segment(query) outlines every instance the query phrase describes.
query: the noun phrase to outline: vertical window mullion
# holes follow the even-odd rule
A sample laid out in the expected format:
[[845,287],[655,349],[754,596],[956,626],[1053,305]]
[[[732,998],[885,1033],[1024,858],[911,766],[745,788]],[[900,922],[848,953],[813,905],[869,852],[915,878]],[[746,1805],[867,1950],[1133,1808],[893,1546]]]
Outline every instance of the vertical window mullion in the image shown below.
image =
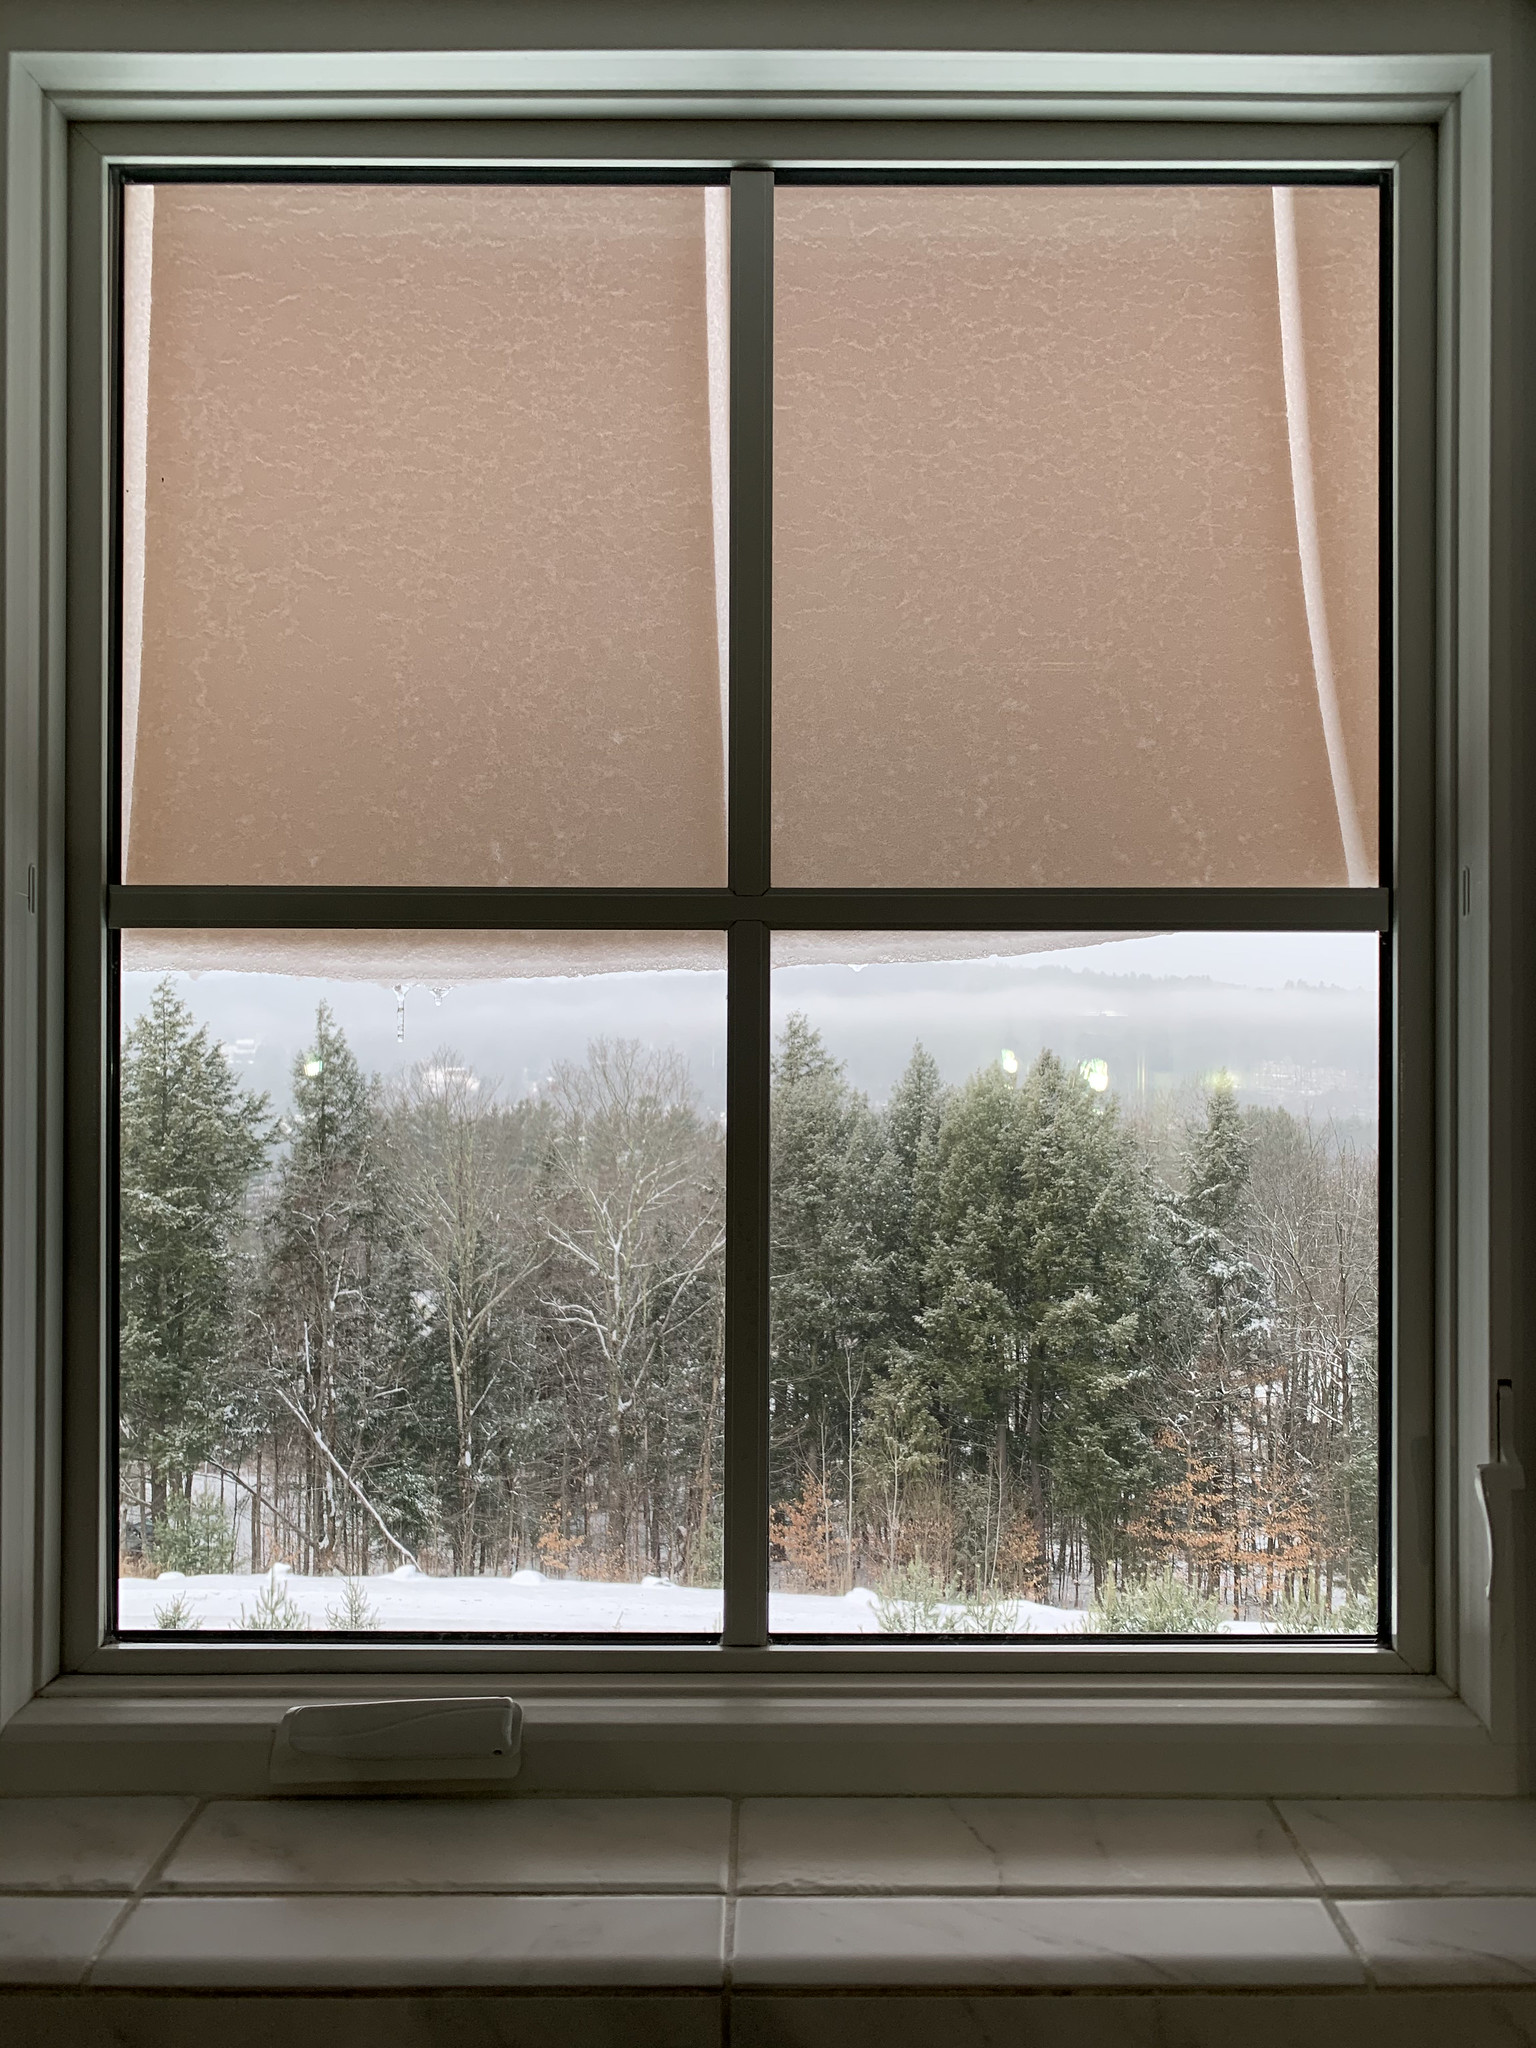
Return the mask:
[[[734,1647],[758,1647],[768,1640],[768,1534],[769,934],[766,924],[750,919],[734,923],[730,931],[727,1006],[727,1250],[725,1368],[724,1642]],[[773,177],[766,169],[732,171],[730,223],[729,701],[728,821],[730,886],[738,895],[760,896],[769,883],[772,331]]]
[[724,1642],[733,1647],[759,1647],[767,1641],[768,1596],[769,1260],[769,929],[763,922],[742,919],[730,930],[727,1000],[727,1233],[725,1374]]

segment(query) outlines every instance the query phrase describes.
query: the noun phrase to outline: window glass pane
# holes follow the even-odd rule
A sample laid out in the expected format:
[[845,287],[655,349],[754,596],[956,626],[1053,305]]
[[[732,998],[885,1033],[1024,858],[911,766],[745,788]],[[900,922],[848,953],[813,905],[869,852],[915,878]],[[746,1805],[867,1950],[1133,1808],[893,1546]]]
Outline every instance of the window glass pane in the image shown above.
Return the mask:
[[130,883],[711,885],[724,880],[723,695],[727,332],[726,195],[722,187],[171,184],[129,186],[124,221],[123,877]]
[[721,934],[127,933],[121,986],[119,1626],[128,1630],[710,1635],[720,1628],[725,957]]
[[774,879],[784,885],[1330,885],[1378,880],[1378,192],[1372,187],[1081,186],[780,188],[775,198]]
[[1112,939],[1017,933],[949,940],[948,964],[890,934],[856,936],[839,965],[786,934],[775,966],[772,1107],[772,1629],[778,1635],[1374,1634],[1377,1626],[1378,940],[1369,935],[1175,934]]

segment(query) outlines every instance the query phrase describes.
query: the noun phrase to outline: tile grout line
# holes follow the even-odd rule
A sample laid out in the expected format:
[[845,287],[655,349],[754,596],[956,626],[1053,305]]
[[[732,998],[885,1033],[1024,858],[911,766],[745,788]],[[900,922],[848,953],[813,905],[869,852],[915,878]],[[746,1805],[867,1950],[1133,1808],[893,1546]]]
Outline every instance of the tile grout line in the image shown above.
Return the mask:
[[88,1987],[95,1969],[118,1934],[161,1875],[177,1849],[204,1810],[208,1802],[203,1796],[195,1796],[191,1810],[170,1836],[159,1853],[151,1859],[140,1881],[123,1903],[121,1908],[95,1947],[79,1981],[82,1989]]
[[1321,1876],[1311,1856],[1284,1816],[1278,1800],[1272,1797],[1267,1802],[1281,1831],[1290,1842],[1316,1888],[1316,1893],[1336,1930],[1361,1968],[1368,1989],[1379,1990],[1373,1970],[1357,1938]]
[[[809,1901],[819,1898],[888,1900],[921,1899],[946,1900],[1093,1901],[1292,1901],[1317,1896],[1319,1887],[1234,1886],[1186,1883],[1151,1886],[1108,1883],[1089,1885],[882,1885],[848,1882],[810,1886],[788,1882],[756,1886],[749,1896]],[[698,1884],[645,1882],[623,1883],[470,1884],[440,1883],[349,1884],[225,1883],[212,1881],[156,1895],[168,1898],[239,1899],[412,1898],[557,1898],[692,1897],[701,1895]],[[1462,1899],[1468,1901],[1536,1898],[1532,1888],[1495,1887],[1449,1892],[1443,1887],[1385,1888],[1379,1887],[1337,1887],[1335,1896],[1347,1901]],[[0,1887],[0,1898],[80,1898],[94,1895],[74,1887],[30,1886]]]

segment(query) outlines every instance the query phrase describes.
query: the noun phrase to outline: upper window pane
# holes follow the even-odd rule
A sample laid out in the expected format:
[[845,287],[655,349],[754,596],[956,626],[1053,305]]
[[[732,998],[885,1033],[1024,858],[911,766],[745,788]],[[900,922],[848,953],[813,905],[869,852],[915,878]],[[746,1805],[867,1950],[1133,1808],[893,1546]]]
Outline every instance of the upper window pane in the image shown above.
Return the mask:
[[131,185],[125,194],[122,876],[131,883],[706,885],[724,882],[723,681],[727,315],[726,196],[722,187],[216,184]]
[[1378,881],[1378,458],[1379,196],[1375,187],[1062,186],[786,188],[776,194],[775,428],[774,880],[785,885],[1335,885]]

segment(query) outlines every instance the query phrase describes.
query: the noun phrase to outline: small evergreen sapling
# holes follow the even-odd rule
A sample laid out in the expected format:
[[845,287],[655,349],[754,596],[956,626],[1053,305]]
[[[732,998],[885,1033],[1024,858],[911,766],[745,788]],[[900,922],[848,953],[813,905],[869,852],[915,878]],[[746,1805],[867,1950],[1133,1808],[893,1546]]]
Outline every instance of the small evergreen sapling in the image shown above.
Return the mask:
[[153,1608],[156,1628],[165,1632],[189,1632],[200,1626],[196,1611],[192,1603],[184,1593],[176,1592],[170,1600]]
[[306,1618],[274,1568],[249,1615],[242,1604],[238,1627],[248,1632],[301,1632],[307,1628]]
[[334,1631],[354,1633],[373,1629],[378,1626],[379,1616],[369,1600],[364,1586],[359,1580],[349,1577],[343,1581],[342,1597],[340,1603],[326,1607],[326,1626]]
[[1226,1613],[1220,1600],[1205,1595],[1170,1570],[1160,1574],[1149,1573],[1119,1586],[1107,1579],[1084,1620],[1084,1633],[1103,1635],[1155,1634],[1160,1635],[1199,1635],[1219,1633]]
[[1331,1606],[1321,1591],[1309,1597],[1304,1593],[1275,1602],[1266,1617],[1271,1632],[1280,1634],[1375,1635],[1378,1625],[1378,1597],[1376,1584],[1374,1579],[1361,1591],[1350,1590],[1341,1602]]
[[882,1633],[906,1635],[1006,1635],[1018,1632],[1017,1602],[983,1593],[968,1594],[918,1557],[889,1574],[874,1608]]

